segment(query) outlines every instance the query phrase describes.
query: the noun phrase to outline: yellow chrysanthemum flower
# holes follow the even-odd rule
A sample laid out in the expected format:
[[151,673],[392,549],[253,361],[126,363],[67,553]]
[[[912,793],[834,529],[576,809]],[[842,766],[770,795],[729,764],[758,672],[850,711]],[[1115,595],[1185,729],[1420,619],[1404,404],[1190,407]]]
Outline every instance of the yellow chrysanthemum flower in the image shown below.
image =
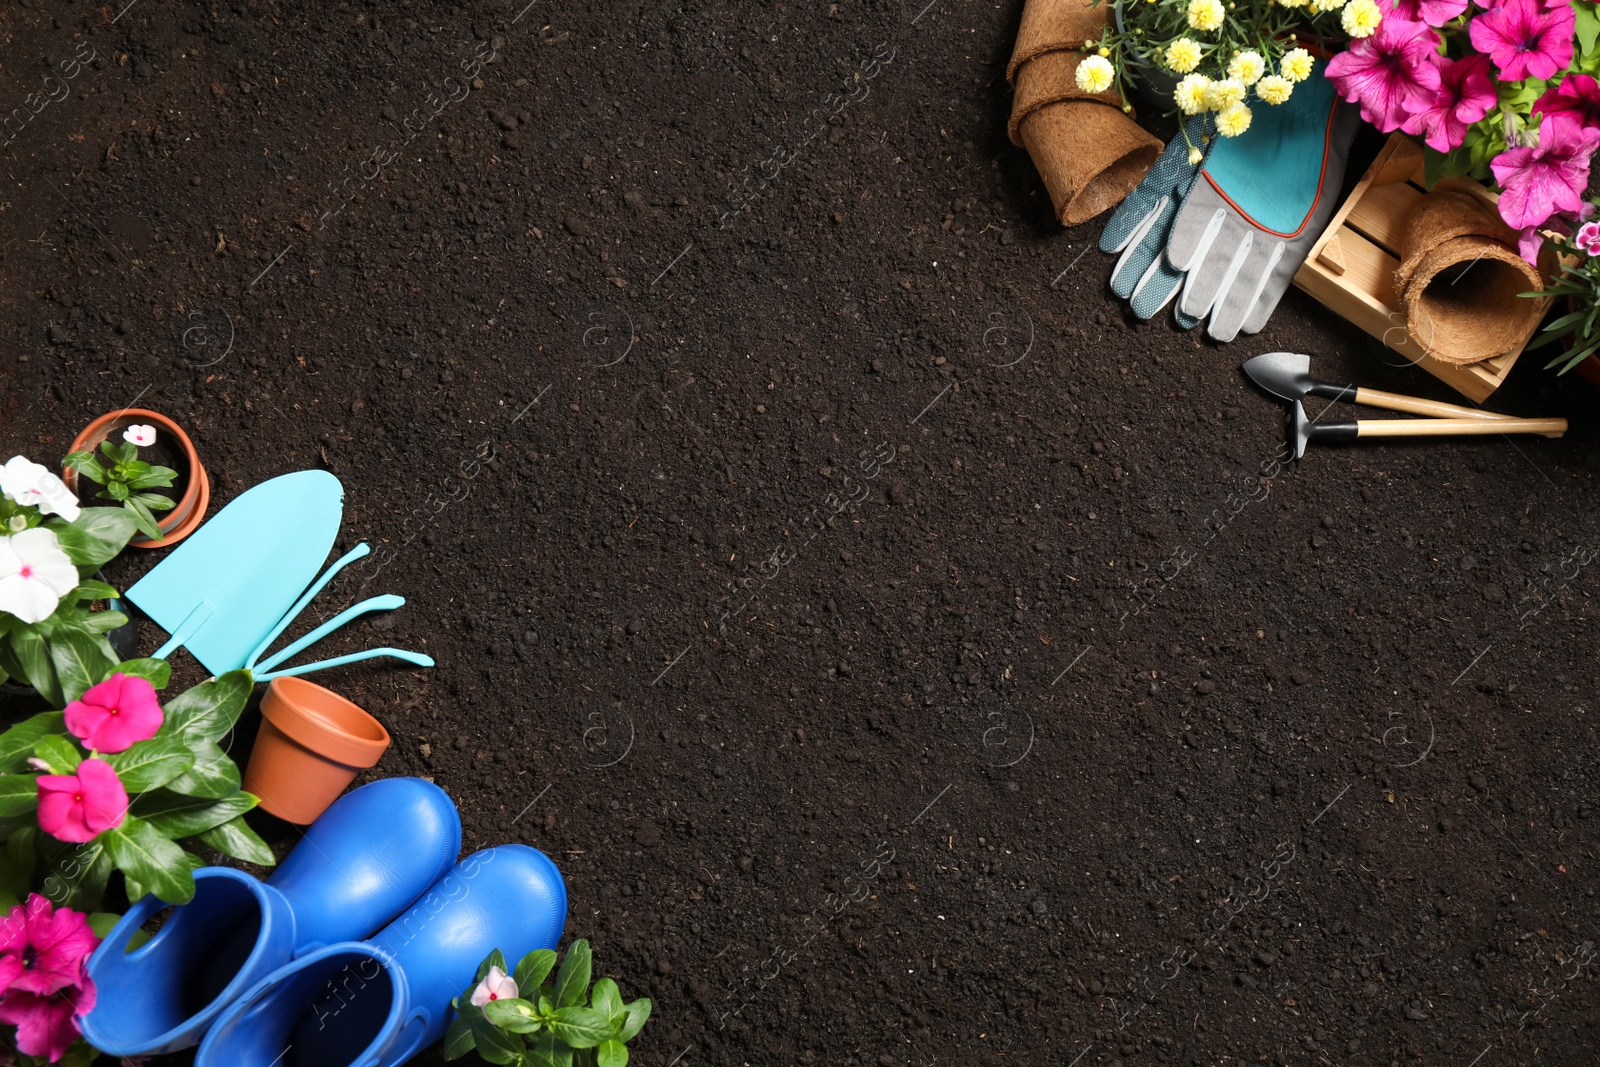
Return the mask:
[[1251,123],[1252,113],[1248,107],[1241,103],[1236,103],[1222,110],[1218,115],[1216,121],[1218,133],[1226,137],[1236,137],[1246,132]]
[[1188,74],[1197,68],[1203,57],[1202,49],[1198,43],[1184,36],[1173,42],[1166,51],[1166,62],[1170,69],[1179,74]]
[[1226,15],[1221,0],[1190,0],[1187,10],[1187,20],[1189,25],[1195,29],[1206,32],[1216,31],[1222,24]]
[[1309,78],[1313,70],[1313,58],[1306,49],[1297,47],[1291,50],[1284,55],[1281,62],[1280,71],[1283,77],[1292,83],[1299,83]]
[[1182,78],[1175,89],[1174,98],[1179,110],[1186,115],[1193,115],[1207,110],[1207,96],[1212,81],[1204,75],[1192,73]]
[[1365,38],[1375,33],[1382,19],[1381,12],[1375,0],[1351,0],[1344,8],[1341,18],[1341,23],[1345,31],[1353,38]]
[[1227,68],[1229,78],[1238,80],[1245,86],[1252,86],[1265,74],[1265,61],[1258,52],[1251,50],[1237,53],[1230,61]]
[[1259,80],[1255,87],[1256,93],[1261,100],[1270,105],[1280,105],[1289,99],[1293,90],[1293,84],[1284,77],[1277,75],[1267,75]]
[[1077,88],[1088,93],[1100,93],[1106,91],[1113,82],[1115,73],[1112,64],[1104,57],[1094,55],[1085,58],[1079,63],[1075,77]]
[[1243,103],[1247,91],[1246,86],[1239,79],[1229,78],[1212,82],[1207,88],[1205,100],[1207,110],[1221,111]]
[[1204,160],[1204,152],[1197,146],[1191,146],[1188,155],[1188,162],[1192,165],[1198,165]]

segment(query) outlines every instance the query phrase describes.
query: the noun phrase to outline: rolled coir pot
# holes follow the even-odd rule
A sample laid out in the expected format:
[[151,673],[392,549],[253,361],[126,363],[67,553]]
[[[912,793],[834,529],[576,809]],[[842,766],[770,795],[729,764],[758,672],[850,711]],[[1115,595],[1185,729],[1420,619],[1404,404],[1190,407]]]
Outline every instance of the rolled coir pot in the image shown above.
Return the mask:
[[1162,150],[1161,143],[1135,123],[1115,92],[1088,94],[1077,87],[1075,77],[1084,41],[1099,39],[1109,12],[1107,4],[1091,5],[1079,0],[1027,0],[1007,75],[1015,90],[1008,132],[1012,142],[1027,148],[1050,194],[1057,215],[1065,225],[1077,225],[1116,205],[1137,185]]
[[1474,190],[1455,182],[1442,182],[1423,198],[1404,224],[1401,237],[1401,264],[1395,275],[1395,294],[1405,313],[1408,332],[1429,356],[1449,363],[1470,364],[1510,352],[1521,345],[1548,308],[1549,298],[1523,298],[1519,293],[1544,289],[1542,273],[1517,253],[1517,236],[1499,217],[1496,207]]

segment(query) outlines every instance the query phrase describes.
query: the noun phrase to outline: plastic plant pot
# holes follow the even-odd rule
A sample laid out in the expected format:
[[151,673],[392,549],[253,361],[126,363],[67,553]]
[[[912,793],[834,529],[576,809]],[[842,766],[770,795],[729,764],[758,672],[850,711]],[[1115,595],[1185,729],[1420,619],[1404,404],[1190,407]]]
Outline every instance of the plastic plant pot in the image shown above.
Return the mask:
[[260,798],[260,808],[292,824],[307,825],[315,821],[351,783],[359,771],[374,766],[392,741],[384,726],[354,703],[325,688],[297,677],[273,678],[261,705],[263,720],[243,778],[242,789]]
[[[102,442],[135,424],[154,425],[159,433],[165,433],[181,448],[188,470],[179,472],[184,478],[185,491],[172,509],[158,518],[157,522],[165,537],[158,541],[137,534],[129,543],[130,547],[146,549],[171,547],[198,528],[204,519],[209,504],[210,490],[208,475],[191,440],[181,427],[168,417],[146,409],[129,408],[93,420],[73,441],[69,451],[96,451]],[[77,493],[79,479],[76,471],[64,469],[61,476],[68,487]]]

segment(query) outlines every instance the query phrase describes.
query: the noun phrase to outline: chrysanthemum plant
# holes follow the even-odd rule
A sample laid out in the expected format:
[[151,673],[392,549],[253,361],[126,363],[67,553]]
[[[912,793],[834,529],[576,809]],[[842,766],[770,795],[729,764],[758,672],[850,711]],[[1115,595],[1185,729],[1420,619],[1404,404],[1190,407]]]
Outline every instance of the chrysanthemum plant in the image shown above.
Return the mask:
[[[1100,40],[1085,40],[1083,48],[1088,54],[1078,67],[1078,88],[1097,93],[1115,86],[1125,99],[1130,85],[1139,80],[1176,82],[1171,96],[1175,110],[1187,116],[1213,111],[1218,133],[1235,137],[1248,130],[1252,117],[1251,103],[1280,106],[1313,71],[1314,57],[1299,42],[1304,39],[1334,40],[1371,35],[1383,17],[1376,0],[1206,0],[1125,0],[1121,7],[1121,28],[1107,27]],[[1197,162],[1200,148],[1191,144],[1191,158]]]
[[455,1059],[474,1049],[487,1063],[528,1067],[626,1067],[629,1055],[625,1044],[640,1032],[651,1014],[652,1002],[644,997],[625,1004],[615,981],[603,977],[590,988],[592,966],[590,945],[581,939],[570,947],[558,971],[556,951],[543,949],[528,953],[509,974],[501,950],[495,949],[481,964],[472,987],[451,1002],[458,1013],[445,1034],[444,1058]]

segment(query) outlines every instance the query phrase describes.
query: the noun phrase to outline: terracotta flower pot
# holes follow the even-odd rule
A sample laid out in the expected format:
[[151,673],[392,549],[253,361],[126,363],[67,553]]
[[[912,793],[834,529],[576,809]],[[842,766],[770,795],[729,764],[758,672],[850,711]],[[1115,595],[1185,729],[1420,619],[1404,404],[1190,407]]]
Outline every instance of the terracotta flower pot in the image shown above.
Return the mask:
[[261,706],[263,718],[243,779],[242,789],[260,798],[260,808],[288,822],[304,825],[314,822],[351,782],[359,771],[375,765],[392,740],[384,726],[354,703],[325,688],[295,676],[272,679]]
[[[157,520],[165,538],[157,541],[138,534],[129,543],[132,548],[170,548],[200,526],[209,505],[210,489],[208,476],[188,435],[172,420],[156,412],[144,409],[125,409],[98,418],[77,436],[68,451],[95,451],[103,441],[135,424],[151,424],[174,440],[182,449],[187,466],[184,493],[171,510]],[[78,493],[78,473],[66,468],[61,475],[68,488]]]

